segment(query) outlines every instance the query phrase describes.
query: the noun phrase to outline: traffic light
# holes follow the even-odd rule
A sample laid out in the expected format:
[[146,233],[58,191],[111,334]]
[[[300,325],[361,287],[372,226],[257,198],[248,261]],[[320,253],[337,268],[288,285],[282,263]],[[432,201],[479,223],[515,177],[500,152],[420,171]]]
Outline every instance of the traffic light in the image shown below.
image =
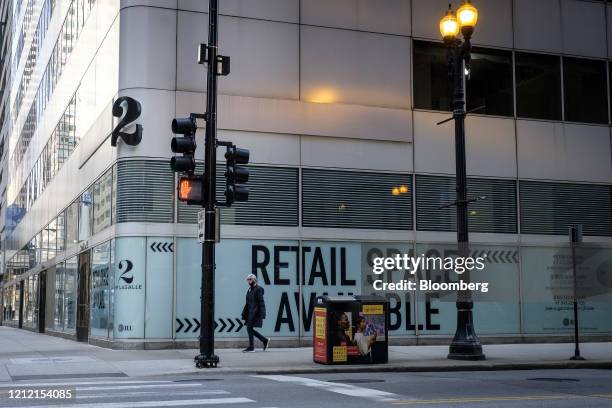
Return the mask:
[[243,184],[249,181],[249,171],[247,168],[236,166],[239,164],[248,164],[250,155],[249,150],[238,148],[233,144],[227,148],[225,156],[226,160],[226,170],[225,174],[226,182],[226,186],[225,195],[227,204],[230,205],[234,202],[241,202],[248,201],[249,189]]
[[196,149],[195,134],[197,129],[197,125],[195,117],[191,116],[187,118],[175,118],[172,122],[172,132],[178,135],[183,135],[173,137],[171,143],[171,150],[175,153],[180,153],[184,156],[176,156],[171,158],[170,164],[173,171],[182,173],[193,174],[196,166],[194,155]]
[[204,194],[203,177],[201,176],[190,175],[186,176],[180,177],[178,185],[178,199],[189,204],[201,204],[204,200]]

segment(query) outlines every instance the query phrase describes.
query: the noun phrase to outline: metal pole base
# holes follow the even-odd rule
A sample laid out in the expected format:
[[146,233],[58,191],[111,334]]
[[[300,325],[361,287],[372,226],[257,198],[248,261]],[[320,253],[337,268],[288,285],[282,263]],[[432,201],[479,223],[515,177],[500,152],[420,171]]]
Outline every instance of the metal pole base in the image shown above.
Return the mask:
[[577,361],[584,361],[585,359],[585,358],[579,355],[575,355],[571,357],[570,360]]
[[457,320],[457,327],[455,335],[449,349],[448,359],[461,360],[485,360],[486,358],[482,351],[482,346],[479,339],[475,333],[473,325],[471,305],[465,305],[458,301]]
[[216,368],[219,362],[220,361],[218,356],[214,354],[207,356],[203,354],[200,354],[194,358],[196,368],[212,368],[212,367]]

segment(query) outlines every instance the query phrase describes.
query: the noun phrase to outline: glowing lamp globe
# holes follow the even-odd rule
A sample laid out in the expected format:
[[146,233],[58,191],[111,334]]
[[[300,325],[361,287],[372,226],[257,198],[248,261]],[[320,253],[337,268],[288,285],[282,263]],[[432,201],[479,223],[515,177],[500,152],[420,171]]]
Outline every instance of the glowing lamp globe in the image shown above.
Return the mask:
[[440,30],[441,34],[445,41],[453,41],[457,36],[459,32],[460,28],[459,23],[456,17],[453,12],[449,9],[445,16],[440,20]]
[[464,35],[471,35],[477,23],[478,17],[478,10],[472,5],[470,0],[465,0],[457,12],[457,16],[458,22]]

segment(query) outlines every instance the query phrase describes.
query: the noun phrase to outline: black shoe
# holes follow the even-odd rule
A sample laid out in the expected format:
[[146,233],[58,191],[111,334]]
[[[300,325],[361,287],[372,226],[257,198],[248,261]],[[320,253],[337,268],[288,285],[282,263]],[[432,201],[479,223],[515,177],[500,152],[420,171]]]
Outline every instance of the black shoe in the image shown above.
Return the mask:
[[264,344],[263,351],[266,351],[269,347],[269,343],[270,345],[271,339],[269,338],[267,339],[266,340]]
[[253,352],[255,352],[255,349],[253,347],[249,347],[241,351],[244,353]]

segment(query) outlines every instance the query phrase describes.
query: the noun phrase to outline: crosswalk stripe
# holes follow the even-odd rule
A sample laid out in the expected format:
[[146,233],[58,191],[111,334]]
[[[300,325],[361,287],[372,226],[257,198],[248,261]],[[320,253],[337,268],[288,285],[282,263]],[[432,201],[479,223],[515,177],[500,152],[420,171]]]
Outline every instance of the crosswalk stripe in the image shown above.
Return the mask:
[[[145,401],[101,403],[95,404],[89,403],[61,405],[70,408],[70,407],[77,408],[81,407],[86,408],[124,408],[127,406],[134,408],[172,407],[179,406],[192,406],[221,404],[232,404],[251,403],[255,401],[248,398],[239,397],[235,398],[214,398],[208,399],[186,400],[152,401]],[[41,405],[33,405],[35,406],[19,407],[22,408],[41,408]]]
[[175,382],[169,381],[148,381],[115,381],[83,382],[56,382],[38,383],[34,382],[26,383],[15,382],[3,384],[0,384],[0,388],[10,388],[12,389],[20,387],[33,387],[56,386],[60,386],[73,387],[79,385],[93,385],[97,384],[101,385],[124,384],[149,384],[153,383],[166,384],[172,384]]
[[[76,399],[94,399],[116,397],[134,397],[145,396],[149,397],[154,396],[166,396],[169,394],[166,392],[150,392],[145,391],[141,392],[115,393],[111,395],[107,393],[101,395],[89,394],[84,395],[77,392]],[[227,395],[231,393],[223,390],[202,390],[200,391],[184,391],[172,392],[173,397],[179,396],[196,395]]]
[[353,385],[338,383],[331,383],[312,379],[304,377],[279,375],[260,375],[254,377],[267,379],[280,382],[290,382],[312,387],[323,389],[332,392],[353,397],[358,397],[376,401],[387,402],[395,401],[399,399],[399,395],[387,392],[369,388],[359,387]]
[[119,390],[134,389],[157,388],[187,388],[202,387],[202,384],[198,383],[188,384],[178,384],[175,383],[171,384],[155,384],[149,385],[145,384],[137,385],[131,385],[123,386],[119,385],[115,386],[109,386],[99,387],[95,386],[89,387],[76,387],[77,392],[85,391],[100,390]]

